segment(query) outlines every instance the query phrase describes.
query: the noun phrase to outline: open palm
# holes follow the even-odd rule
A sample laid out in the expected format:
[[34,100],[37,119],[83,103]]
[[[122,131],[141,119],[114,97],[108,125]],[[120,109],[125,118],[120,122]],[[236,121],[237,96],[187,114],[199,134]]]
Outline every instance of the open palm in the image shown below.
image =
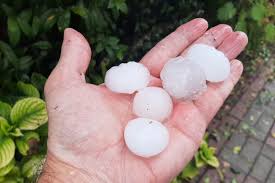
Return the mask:
[[[141,61],[150,70],[152,77],[150,85],[160,86],[159,74],[163,66],[170,58],[185,54],[186,48],[195,42],[211,45],[222,51],[231,61],[231,75],[226,81],[219,83],[209,83],[207,91],[195,101],[178,101],[174,103],[174,109],[173,113],[165,124],[170,131],[170,141],[168,147],[160,154],[151,158],[144,158],[136,156],[129,151],[124,143],[123,134],[124,128],[128,121],[135,117],[132,112],[132,103],[133,95],[112,93],[102,85],[98,86],[86,83],[84,74],[89,64],[91,53],[90,46],[81,34],[72,29],[65,30],[60,61],[50,76],[45,87],[45,92],[49,121],[48,153],[46,166],[44,172],[55,179],[62,180],[61,176],[67,176],[71,182],[139,182],[167,182],[177,175],[192,158],[196,151],[201,141],[207,126],[226,98],[238,80],[242,72],[242,63],[237,60],[232,60],[243,50],[247,43],[247,38],[245,34],[240,32],[235,32],[227,25],[219,25],[206,31],[208,26],[204,19],[194,19],[180,27],[161,41],[144,56]],[[67,167],[58,172],[58,166]],[[72,172],[63,173],[66,168]],[[83,180],[73,180],[78,178]]]

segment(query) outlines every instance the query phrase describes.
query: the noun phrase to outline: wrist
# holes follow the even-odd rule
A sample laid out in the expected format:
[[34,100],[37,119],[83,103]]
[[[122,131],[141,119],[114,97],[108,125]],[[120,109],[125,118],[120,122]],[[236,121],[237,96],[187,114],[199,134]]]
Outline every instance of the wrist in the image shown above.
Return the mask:
[[77,183],[81,182],[82,183],[89,183],[94,182],[92,183],[102,182],[99,177],[95,174],[92,174],[68,164],[60,160],[50,153],[47,153],[47,157],[40,176],[38,182],[39,183],[59,183],[64,182]]

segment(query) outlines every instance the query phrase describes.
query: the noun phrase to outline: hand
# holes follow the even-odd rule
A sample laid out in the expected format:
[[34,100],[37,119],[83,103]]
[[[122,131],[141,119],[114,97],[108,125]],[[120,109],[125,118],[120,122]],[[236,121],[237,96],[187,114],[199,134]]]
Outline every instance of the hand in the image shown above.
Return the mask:
[[181,26],[161,41],[144,56],[141,61],[150,70],[152,77],[151,85],[160,85],[159,74],[163,66],[169,58],[184,55],[189,46],[195,42],[211,45],[223,52],[231,61],[231,75],[226,81],[219,83],[209,83],[207,91],[195,101],[191,102],[183,101],[174,104],[174,110],[169,120],[165,123],[170,133],[170,142],[165,151],[154,157],[146,159],[136,156],[129,151],[125,145],[123,135],[124,128],[128,120],[133,119],[132,104],[133,95],[119,94],[113,93],[102,85],[98,86],[86,83],[84,75],[91,59],[91,51],[89,45],[83,36],[73,29],[65,29],[60,61],[49,77],[45,87],[45,92],[49,121],[48,154],[40,182],[129,182],[133,183],[154,182],[167,182],[177,175],[192,158],[199,146],[208,124],[219,109],[239,79],[243,69],[241,62],[233,59],[243,50],[247,43],[247,36],[241,32],[233,32],[230,26],[221,24],[206,31],[208,26],[206,20],[197,18]]

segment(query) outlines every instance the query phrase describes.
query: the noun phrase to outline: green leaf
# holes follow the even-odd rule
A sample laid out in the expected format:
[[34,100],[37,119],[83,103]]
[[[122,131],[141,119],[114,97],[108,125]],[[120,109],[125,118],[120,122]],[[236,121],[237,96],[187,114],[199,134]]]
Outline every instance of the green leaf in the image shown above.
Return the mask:
[[241,150],[241,146],[235,146],[233,149],[233,153],[235,154],[239,154]]
[[21,33],[20,29],[18,25],[15,17],[8,17],[8,22],[7,20],[8,28],[8,34],[10,43],[14,46],[18,44],[16,43],[18,43],[20,39]]
[[275,25],[271,23],[268,23],[265,27],[265,36],[266,40],[270,42],[275,41]]
[[42,163],[43,159],[44,159],[42,155],[35,155],[33,156],[32,156],[30,160],[25,163],[24,164],[22,168],[22,172],[23,176],[30,179],[31,178],[35,175],[37,170],[39,170],[39,169],[42,165]]
[[234,177],[231,182],[232,183],[238,183],[236,179]]
[[26,98],[18,101],[13,107],[11,111],[11,121],[15,124],[22,130],[33,130],[37,128],[43,124],[47,122],[48,118],[46,108],[45,102],[42,100],[38,98]]
[[200,168],[204,166],[205,164],[206,166],[206,164],[202,158],[201,160],[199,153],[196,153],[195,158],[195,164],[197,168]]
[[32,65],[34,61],[33,61],[31,56],[24,56],[20,58],[17,65],[18,70],[22,71],[26,71],[26,70],[30,69],[30,68]]
[[31,45],[35,48],[38,48],[42,50],[47,50],[51,48],[52,48],[52,46],[50,42],[46,41],[39,41],[34,43]]
[[264,18],[266,13],[266,9],[264,5],[259,3],[258,3],[252,7],[250,14],[252,19],[254,19],[256,21],[260,21]]
[[19,128],[15,128],[12,132],[8,133],[12,136],[17,137],[23,136],[23,135],[20,129]]
[[15,166],[15,162],[14,158],[11,162],[10,160],[10,163],[4,167],[0,168],[0,177],[2,177],[9,173],[14,167]]
[[32,29],[30,25],[28,24],[27,20],[22,17],[18,16],[17,18],[17,22],[22,31],[28,38],[32,38]]
[[236,31],[240,31],[247,32],[247,25],[245,20],[239,20],[236,25],[235,28]]
[[29,22],[31,20],[32,14],[32,10],[31,9],[28,9],[24,10],[18,15],[27,22]]
[[27,154],[30,148],[29,145],[25,140],[21,139],[16,139],[15,143],[16,141],[16,146],[18,150],[23,156],[27,156]]
[[23,139],[27,142],[32,139],[34,139],[38,141],[40,141],[40,138],[38,133],[31,131],[32,132],[28,132],[24,133]]
[[213,156],[209,159],[207,159],[206,163],[211,166],[217,168],[219,167],[219,162],[217,158]]
[[57,21],[57,13],[59,12],[55,9],[51,9],[47,10],[43,15],[42,13],[41,20],[44,24],[43,25],[43,30],[46,32],[50,30],[55,24]]
[[6,119],[2,117],[0,117],[0,138],[4,136],[8,136],[9,132],[9,130],[13,127],[11,127]]
[[75,14],[80,16],[84,18],[87,18],[88,16],[88,8],[87,10],[84,6],[78,5],[80,6],[75,6],[71,8],[71,11]]
[[8,137],[0,139],[0,168],[7,166],[13,158],[15,153],[15,146],[14,141],[10,138],[6,138]]
[[43,74],[36,73],[32,73],[31,79],[31,83],[37,88],[42,91],[44,87],[45,83],[47,79],[47,78],[42,75]]
[[67,10],[63,12],[58,18],[57,24],[59,31],[64,31],[65,28],[69,27],[71,14],[70,11]]
[[32,34],[34,38],[38,33],[40,29],[41,25],[41,23],[40,19],[36,16],[33,17],[32,26]]
[[225,21],[229,20],[235,16],[236,12],[236,8],[234,6],[232,2],[228,2],[226,3],[221,7],[218,9],[217,16],[220,21]]
[[14,16],[15,14],[14,9],[9,6],[6,4],[1,4],[1,9],[5,12],[6,16]]
[[2,41],[0,41],[0,51],[2,51],[2,52],[8,61],[15,67],[17,67],[18,58],[17,57],[11,48],[8,44]]
[[35,97],[39,98],[40,96],[39,91],[31,84],[26,84],[20,81],[17,83],[17,87],[18,89],[23,95],[31,97]]
[[199,169],[192,163],[194,162],[190,162],[184,169],[181,175],[182,178],[187,179],[192,179],[199,174]]
[[3,102],[0,101],[0,116],[4,117],[5,119],[9,119],[10,114],[11,110],[11,106],[7,103]]

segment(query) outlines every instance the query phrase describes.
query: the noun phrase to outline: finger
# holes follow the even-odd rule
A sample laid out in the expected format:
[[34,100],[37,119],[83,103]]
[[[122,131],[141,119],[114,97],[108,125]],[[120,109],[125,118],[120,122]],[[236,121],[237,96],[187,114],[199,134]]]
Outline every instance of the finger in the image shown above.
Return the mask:
[[237,60],[233,60],[231,63],[231,73],[228,79],[220,83],[209,83],[208,86],[207,91],[201,95],[198,99],[194,101],[194,103],[204,117],[207,122],[210,122],[219,109],[222,105],[225,100],[229,95],[235,85],[239,79],[243,70],[243,66],[241,62]]
[[244,49],[246,46],[248,42],[248,39],[246,34],[242,32],[233,32],[226,38],[225,38],[221,45],[217,48],[217,49],[221,51],[227,56],[229,60],[236,58]]
[[232,28],[228,25],[224,24],[220,24],[212,28],[205,32],[203,36],[202,36],[193,43],[186,49],[180,54],[183,56],[185,56],[190,47],[194,45],[195,44],[205,44],[210,46],[217,47],[221,44],[226,37],[232,33]]
[[152,75],[150,81],[149,86],[162,87],[162,81],[160,79],[153,76]]
[[52,90],[57,87],[66,85],[67,86],[77,83],[85,82],[85,78],[84,74],[88,67],[90,61],[91,55],[91,50],[89,45],[84,36],[75,30],[70,28],[66,28],[64,32],[64,37],[59,61],[57,65],[49,77],[45,86],[45,90],[46,94],[49,90]]
[[160,72],[165,63],[167,62],[169,58],[175,57],[179,55],[186,47],[203,34],[206,30],[208,26],[208,25],[207,21],[201,18],[197,18],[179,27],[173,32],[166,37],[158,43],[141,59],[141,63],[143,63],[149,69],[151,74],[154,76],[159,77]]

